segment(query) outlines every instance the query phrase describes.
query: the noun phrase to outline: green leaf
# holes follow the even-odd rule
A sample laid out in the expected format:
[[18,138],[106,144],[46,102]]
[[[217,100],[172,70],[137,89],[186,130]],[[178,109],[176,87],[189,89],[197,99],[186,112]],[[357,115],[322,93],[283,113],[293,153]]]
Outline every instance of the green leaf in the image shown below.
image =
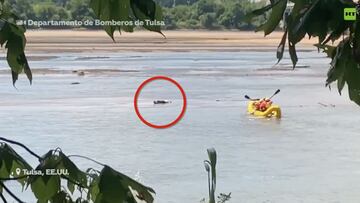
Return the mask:
[[347,66],[347,63],[351,53],[350,50],[350,44],[349,38],[346,38],[346,39],[339,43],[338,47],[336,49],[333,54],[335,54],[331,63],[331,67],[329,70],[327,75],[326,86],[335,81],[340,77],[343,76]]
[[325,44],[329,42],[330,41],[334,42],[336,40],[340,38],[349,27],[349,24],[343,23],[345,24],[341,24],[332,32],[331,33],[322,43],[323,44]]
[[318,44],[313,45],[315,46],[319,49],[322,49],[324,53],[325,52],[328,55],[326,56],[332,59],[335,57],[336,53],[336,48],[338,47],[328,45]]
[[[90,5],[99,19],[103,21],[107,21],[114,20],[113,18],[112,20],[111,5],[110,0],[92,0],[90,3]],[[115,26],[104,26],[104,29],[109,36],[114,40],[114,31],[115,31],[117,27]]]
[[[0,143],[0,177],[3,178],[9,178],[10,176],[15,177],[21,176],[21,174],[17,175],[16,173],[16,169],[22,169],[20,170],[26,169],[30,170],[31,166],[18,154],[8,145],[4,143]],[[21,179],[17,181],[23,184],[25,180],[25,179]]]
[[[42,157],[42,161],[36,169],[42,171],[44,175],[42,176],[34,176],[30,178],[28,184],[30,184],[32,189],[39,201],[46,201],[51,199],[60,189],[60,179],[65,178],[68,180],[67,185],[69,192],[73,193],[75,189],[75,183],[81,185],[85,188],[88,188],[87,183],[87,177],[85,173],[78,169],[78,167],[63,153],[59,149],[55,150],[51,150]],[[69,174],[61,174],[51,176],[45,173],[47,169],[51,169],[67,171]],[[45,187],[50,188],[46,191],[46,195],[40,191]]]
[[[154,199],[153,198],[152,193],[155,193],[154,190],[139,183],[127,176],[116,171],[108,166],[104,166],[103,170],[102,170],[99,178],[99,182],[98,186],[99,190],[95,203],[123,203],[123,201],[132,202],[137,202],[136,199],[144,200],[147,203],[152,203]],[[133,192],[135,192],[136,196],[133,195]]]
[[139,20],[144,22],[144,26],[143,27],[151,31],[154,31],[159,33],[162,34],[161,30],[161,26],[157,25],[148,25],[147,22],[152,21],[161,21],[163,17],[162,10],[160,6],[156,4],[153,0],[145,0],[147,1],[141,0],[130,0],[130,4],[132,9],[133,15]]
[[263,15],[272,8],[280,2],[278,1],[274,2],[276,3],[270,4],[269,4],[259,9],[254,10],[245,16],[246,21],[248,21],[252,19],[257,16]]
[[129,189],[123,186],[120,179],[117,174],[114,170],[107,166],[106,165],[102,171],[101,170],[99,185],[99,193],[97,196],[95,203],[122,203],[126,200],[128,195]]
[[350,100],[351,100],[357,104],[358,105],[360,105],[360,93],[359,89],[357,89],[349,88],[349,94]]
[[[312,22],[310,19],[313,13],[317,14],[316,13],[315,8],[317,7],[320,1],[321,0],[316,0],[313,2],[311,4],[310,9],[307,4],[300,0],[295,3],[294,9],[292,13],[290,15],[292,18],[293,26],[292,30],[292,34],[300,32],[302,33],[303,31],[307,29],[308,24],[311,24]],[[292,41],[292,42],[296,43],[293,41]]]
[[120,173],[119,174],[120,178],[121,176],[123,186],[128,187],[129,187],[137,193],[136,197],[141,200],[143,200],[149,203],[151,203],[154,201],[153,194],[155,194],[155,192],[152,188],[145,186],[138,182]]
[[32,81],[33,79],[31,70],[26,57],[25,54],[22,54],[21,57],[23,58],[24,64],[24,73],[25,73],[27,77],[30,82],[30,86],[32,83]]
[[350,57],[347,65],[346,72],[346,76],[345,76],[349,91],[349,95],[350,99],[351,100],[357,104],[360,105],[360,79],[359,81],[360,75],[360,69],[356,63],[352,60],[352,57]]
[[360,63],[360,17],[358,17],[354,26],[355,26],[354,36],[353,41],[353,58],[359,65]]
[[[144,18],[151,20],[155,20],[156,12],[156,4],[154,1],[150,0],[145,1],[143,0],[130,0],[131,6],[134,12],[134,15],[140,19],[142,19],[136,14],[140,14],[144,16],[146,17]],[[135,10],[137,11],[134,11]]]
[[52,203],[72,203],[72,201],[68,194],[64,191],[61,191],[59,192],[55,195],[54,195],[50,201]]
[[31,85],[32,81],[32,76],[30,68],[26,57],[24,51],[26,41],[24,33],[25,32],[24,28],[8,22],[6,21],[3,26],[0,30],[0,44],[2,45],[6,42],[7,54],[7,61],[10,67],[12,72],[13,84],[17,81],[19,75],[23,71],[26,73]]
[[295,3],[291,13],[290,14],[286,19],[286,21],[288,32],[288,40],[295,44],[302,40],[306,34],[306,30],[303,26],[304,21],[304,17],[308,12],[309,14],[308,1],[298,0],[293,3]]
[[[129,21],[133,21],[130,17],[130,4],[129,0],[91,0],[90,2],[90,6],[93,10],[98,18],[103,21],[124,21],[122,22]],[[132,25],[126,25],[120,26],[104,26],[104,28],[108,35],[114,40],[114,32],[117,30],[132,31],[134,26]]]
[[4,23],[0,30],[0,42],[1,46],[3,46],[9,38],[11,34],[11,32],[10,23],[4,22]]
[[32,176],[29,178],[28,185],[31,185],[31,189],[38,200],[40,203],[44,202],[44,203],[48,201],[55,195],[60,191],[60,176],[56,175],[53,176],[46,174],[46,170],[49,169],[57,169],[60,164],[61,164],[61,160],[59,156],[56,151],[52,150],[51,150],[45,154],[42,158],[41,163],[36,167],[36,171],[41,171],[43,175]]
[[296,51],[295,44],[293,44],[293,43],[289,41],[289,52],[292,63],[293,64],[293,68],[295,68],[298,61],[298,59]]
[[40,203],[45,203],[54,197],[60,190],[60,178],[57,176],[51,176],[47,182],[45,182],[43,178],[40,176],[36,176],[32,182],[31,184],[31,188],[33,193]]
[[91,184],[90,182],[90,186],[87,198],[89,201],[90,199],[94,202],[95,202],[98,195],[100,191],[99,190],[99,183],[100,177],[98,176],[93,178]]
[[339,94],[341,95],[341,93],[344,87],[346,81],[345,78],[345,72],[343,72],[338,79],[337,84]]
[[61,162],[57,165],[57,169],[66,169],[69,175],[65,175],[65,177],[69,178],[72,181],[82,185],[82,186],[87,187],[87,175],[76,166],[63,152],[59,152],[59,162]]
[[10,177],[10,173],[7,169],[5,164],[3,160],[0,160],[0,161],[2,164],[0,168],[0,177],[3,178],[8,178]]
[[337,84],[338,88],[340,94],[346,82],[348,86],[349,95],[350,99],[359,105],[360,105],[360,70],[359,66],[356,62],[352,56],[352,49],[351,45],[350,38],[347,38],[340,42],[336,50],[336,53],[331,63],[331,67],[328,73],[328,77],[326,83],[328,85],[333,82],[337,80]]
[[[12,166],[10,174],[12,174],[12,177],[18,177],[22,176],[22,171],[25,167],[20,163],[18,161],[14,161]],[[25,186],[27,181],[28,181],[28,176],[27,178],[23,178],[16,180],[22,185],[22,189],[24,189]],[[19,174],[18,175],[16,171],[20,169],[21,170]],[[30,170],[32,169],[29,167],[25,169]]]
[[216,185],[216,170],[217,158],[217,154],[215,149],[213,148],[211,148],[207,150],[210,163],[211,167],[212,181],[213,179],[214,188]]
[[283,57],[283,55],[285,47],[286,40],[287,38],[288,31],[287,28],[283,35],[282,39],[277,49],[277,56],[278,62],[276,63],[279,63]]
[[75,190],[75,186],[71,181],[67,181],[67,186],[68,190],[72,193],[70,194],[73,194]]
[[273,7],[270,15],[269,18],[266,23],[257,28],[256,31],[264,30],[265,35],[267,35],[274,31],[283,17],[284,12],[286,8],[287,2],[287,0],[278,0],[278,2]]
[[209,161],[205,161],[206,164],[207,162],[210,166],[211,170],[211,178],[207,181],[211,181],[209,183],[209,203],[215,203],[215,199],[216,181],[216,171],[217,157],[216,150],[213,148],[211,148],[207,150],[209,159]]

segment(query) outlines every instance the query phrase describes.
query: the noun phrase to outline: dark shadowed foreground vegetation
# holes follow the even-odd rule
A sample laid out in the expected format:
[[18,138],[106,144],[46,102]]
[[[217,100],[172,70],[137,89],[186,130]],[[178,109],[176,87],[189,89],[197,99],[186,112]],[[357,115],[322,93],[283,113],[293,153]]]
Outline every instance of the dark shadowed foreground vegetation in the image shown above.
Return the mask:
[[[151,188],[143,185],[123,174],[113,169],[109,166],[103,164],[86,157],[75,155],[67,156],[59,148],[52,150],[41,156],[37,154],[22,144],[5,138],[0,137],[0,199],[4,202],[29,202],[23,200],[8,187],[8,181],[17,181],[24,190],[31,190],[39,203],[70,203],[74,202],[81,203],[89,202],[102,203],[121,203],[125,202],[134,203],[142,201],[149,203],[153,202],[155,191]],[[85,171],[80,170],[70,158],[77,157],[88,159],[98,164],[100,169],[89,168]],[[31,155],[38,160],[38,165],[33,167],[14,150],[11,145],[19,146]],[[5,198],[5,194],[11,197],[12,201]]]
[[[344,21],[344,8],[357,8],[359,15],[360,5],[360,0],[356,3],[351,0],[317,0],[313,1],[307,0],[276,0],[262,8],[254,11],[248,16],[251,18],[258,16],[262,16],[269,11],[270,14],[268,20],[256,29],[263,30],[266,35],[270,34],[277,28],[284,16],[288,3],[294,3],[293,8],[290,13],[287,14],[286,21],[287,26],[285,30],[283,38],[280,43],[277,52],[277,57],[279,61],[282,59],[286,44],[288,41],[288,49],[294,68],[298,61],[296,50],[296,44],[300,42],[304,37],[314,37],[318,38],[318,42],[315,46],[324,51],[332,59],[331,66],[328,73],[328,77],[326,81],[326,86],[330,86],[333,82],[337,82],[337,87],[340,94],[347,83],[349,96],[351,100],[360,105],[360,17],[353,21]],[[332,42],[338,41],[339,43],[335,45]]]

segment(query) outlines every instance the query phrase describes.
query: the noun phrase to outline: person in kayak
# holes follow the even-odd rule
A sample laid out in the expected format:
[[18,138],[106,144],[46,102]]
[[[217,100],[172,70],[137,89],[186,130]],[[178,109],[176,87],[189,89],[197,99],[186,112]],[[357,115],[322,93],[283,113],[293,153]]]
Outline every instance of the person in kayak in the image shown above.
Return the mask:
[[272,101],[270,99],[266,98],[263,98],[259,100],[254,103],[255,107],[255,108],[257,111],[261,111],[263,112],[267,110],[272,104]]

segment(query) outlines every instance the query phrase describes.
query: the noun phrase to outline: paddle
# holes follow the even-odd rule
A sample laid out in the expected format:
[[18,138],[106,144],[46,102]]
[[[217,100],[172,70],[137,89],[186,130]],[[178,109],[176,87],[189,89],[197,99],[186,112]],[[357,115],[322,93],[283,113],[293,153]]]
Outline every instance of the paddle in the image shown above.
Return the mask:
[[[261,99],[253,99],[248,96],[249,95],[245,95],[245,99],[246,99],[253,101],[257,101]],[[271,100],[273,97],[279,93],[280,93],[280,89],[276,90],[276,91],[269,99]]]
[[252,99],[247,95],[245,95],[245,99],[247,99],[253,101],[258,101],[260,99]]
[[279,89],[268,99],[270,100],[276,95],[279,93],[280,93],[280,89]]

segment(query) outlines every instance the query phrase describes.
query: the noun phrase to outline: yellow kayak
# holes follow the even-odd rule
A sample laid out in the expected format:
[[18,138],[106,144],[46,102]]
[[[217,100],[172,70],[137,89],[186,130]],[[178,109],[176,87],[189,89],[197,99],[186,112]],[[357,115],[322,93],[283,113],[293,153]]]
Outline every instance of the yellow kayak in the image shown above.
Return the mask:
[[259,111],[255,109],[255,104],[254,106],[255,101],[250,101],[248,104],[248,113],[254,115],[254,116],[265,117],[272,117],[281,118],[281,111],[280,106],[276,105],[272,105],[265,111]]

